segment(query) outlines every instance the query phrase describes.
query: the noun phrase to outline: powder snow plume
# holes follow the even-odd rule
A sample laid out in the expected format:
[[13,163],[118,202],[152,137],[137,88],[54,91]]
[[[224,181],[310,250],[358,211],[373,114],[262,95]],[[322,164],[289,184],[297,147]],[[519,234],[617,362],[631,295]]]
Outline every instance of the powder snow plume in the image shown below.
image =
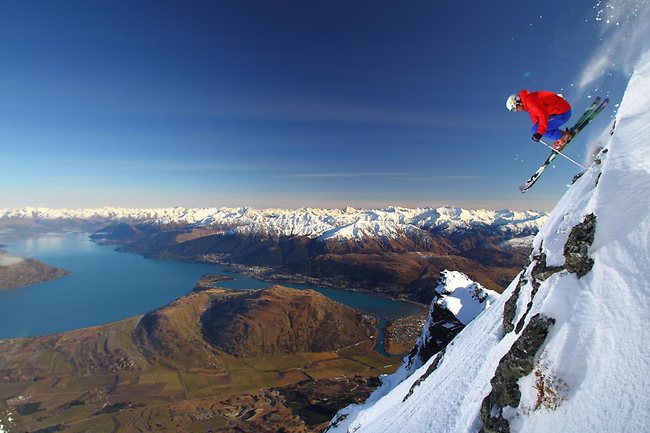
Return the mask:
[[621,73],[629,77],[643,55],[650,50],[650,0],[599,0],[593,7],[593,14],[588,19],[593,19],[600,28],[600,42],[583,68],[577,81],[580,90],[585,90],[587,86],[603,81],[615,74]]

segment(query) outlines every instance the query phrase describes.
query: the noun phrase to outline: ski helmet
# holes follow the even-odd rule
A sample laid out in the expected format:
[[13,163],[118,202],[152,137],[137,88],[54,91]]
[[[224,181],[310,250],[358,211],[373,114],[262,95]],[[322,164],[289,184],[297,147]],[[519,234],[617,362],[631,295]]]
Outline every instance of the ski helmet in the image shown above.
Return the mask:
[[506,104],[506,108],[510,111],[515,111],[517,106],[521,104],[521,99],[515,94],[511,94],[507,99]]

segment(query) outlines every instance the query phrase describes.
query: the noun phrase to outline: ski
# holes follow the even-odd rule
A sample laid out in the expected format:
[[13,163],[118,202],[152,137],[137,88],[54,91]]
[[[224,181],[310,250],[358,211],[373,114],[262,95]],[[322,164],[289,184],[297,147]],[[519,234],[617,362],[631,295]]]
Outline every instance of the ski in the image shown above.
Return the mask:
[[[571,129],[575,135],[567,142],[567,146],[575,137],[581,131],[606,107],[609,101],[607,98],[601,102],[601,98],[597,97],[578,120]],[[524,193],[528,191],[561,152],[553,150],[551,154],[530,178],[519,187],[520,191]]]

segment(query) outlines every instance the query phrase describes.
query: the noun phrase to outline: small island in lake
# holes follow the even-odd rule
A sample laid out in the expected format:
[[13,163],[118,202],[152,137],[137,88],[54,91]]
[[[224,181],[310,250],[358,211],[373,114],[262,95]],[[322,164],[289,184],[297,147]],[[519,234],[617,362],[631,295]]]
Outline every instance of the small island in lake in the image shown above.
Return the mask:
[[22,287],[40,283],[67,275],[69,272],[65,270],[52,267],[33,259],[15,256],[9,254],[4,251],[0,250],[0,290],[10,289]]

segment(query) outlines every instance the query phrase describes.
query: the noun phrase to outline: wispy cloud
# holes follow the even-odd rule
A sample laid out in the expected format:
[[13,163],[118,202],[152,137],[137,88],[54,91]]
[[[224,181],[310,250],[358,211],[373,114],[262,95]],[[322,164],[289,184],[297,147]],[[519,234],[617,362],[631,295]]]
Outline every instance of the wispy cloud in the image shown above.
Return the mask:
[[485,176],[473,175],[447,174],[431,175],[420,175],[404,172],[322,172],[320,173],[300,173],[283,175],[284,177],[297,178],[373,178],[389,178],[394,180],[413,181],[457,180],[478,179]]
[[0,266],[6,267],[7,266],[11,266],[22,263],[24,260],[23,258],[9,255],[5,254],[1,251],[0,252]]
[[408,173],[396,172],[323,172],[321,173],[304,173],[288,174],[284,177],[301,178],[356,178],[379,177],[399,177],[408,175]]
[[188,159],[175,161],[163,161],[127,158],[123,159],[117,158],[75,158],[67,157],[60,161],[60,166],[73,169],[81,167],[91,168],[93,170],[101,169],[120,170],[131,170],[173,172],[217,171],[242,172],[280,172],[288,170],[292,168],[289,164],[268,162],[252,162],[248,163],[236,162],[208,162]]

